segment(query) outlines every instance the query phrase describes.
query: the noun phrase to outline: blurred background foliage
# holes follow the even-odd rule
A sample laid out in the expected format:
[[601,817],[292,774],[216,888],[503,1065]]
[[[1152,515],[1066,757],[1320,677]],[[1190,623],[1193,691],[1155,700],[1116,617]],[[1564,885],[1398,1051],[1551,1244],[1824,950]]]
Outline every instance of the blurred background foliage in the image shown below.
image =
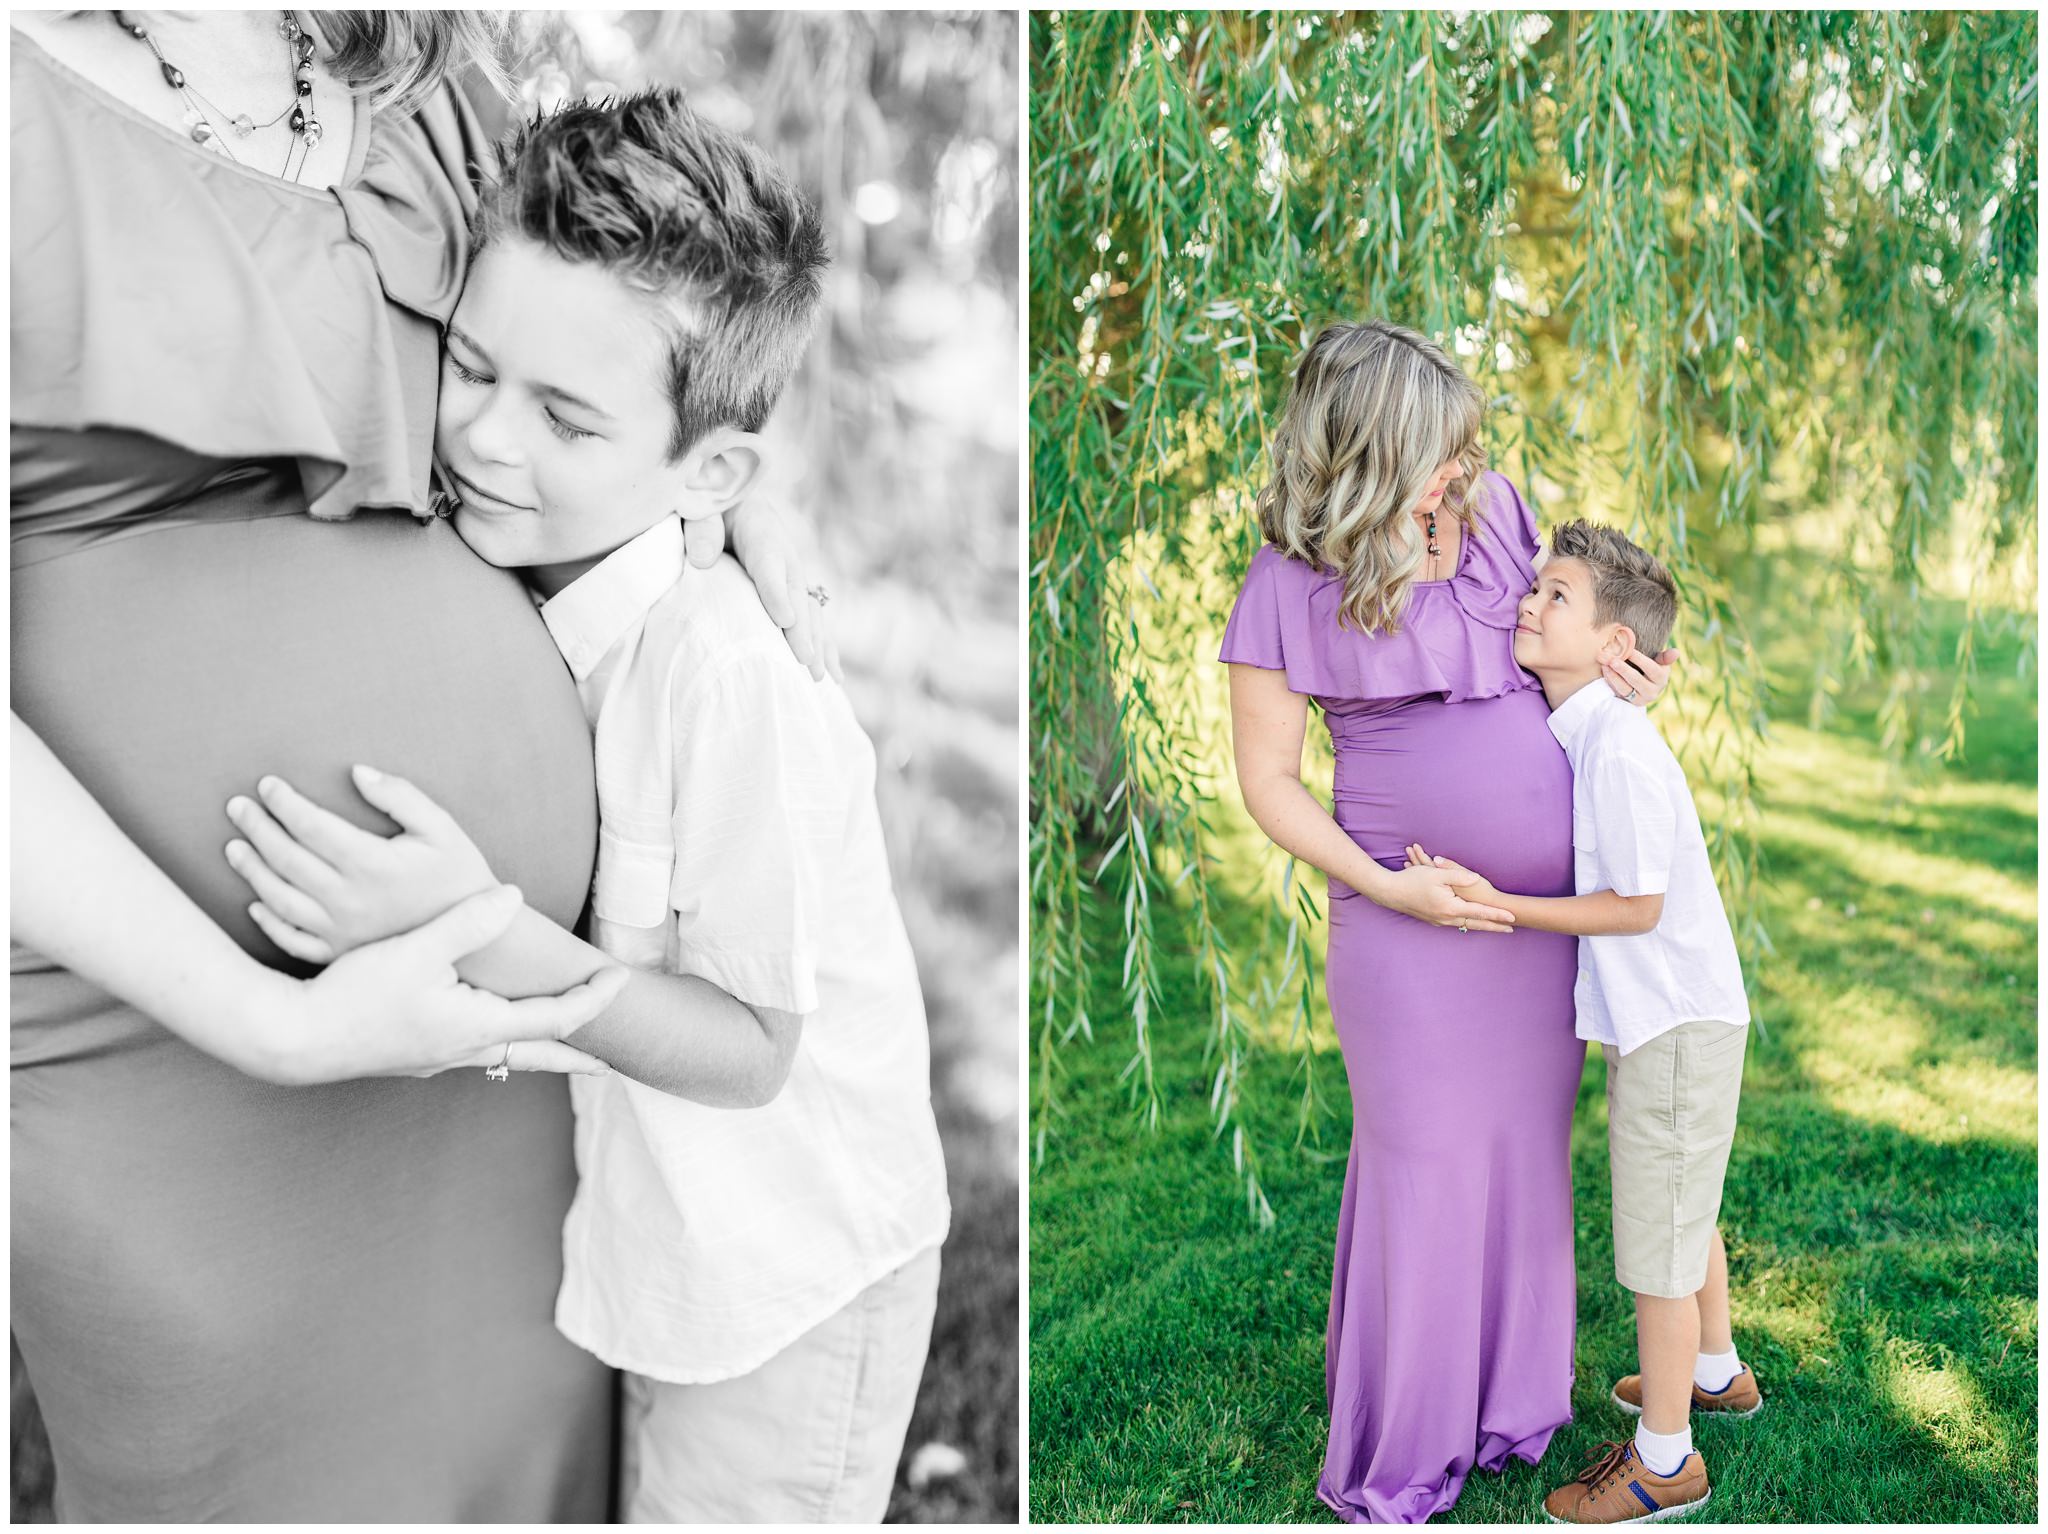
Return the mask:
[[[1442,343],[1489,394],[1491,459],[1528,493],[1542,523],[1577,514],[1620,525],[1668,562],[1683,591],[1678,677],[1656,718],[1690,773],[1751,977],[1770,943],[1759,919],[1761,758],[1772,694],[1758,646],[1783,636],[1797,659],[1774,683],[1820,729],[1853,691],[1865,748],[1885,761],[1887,794],[1909,796],[1965,753],[1979,656],[1992,644],[2026,675],[2035,663],[2037,31],[2033,13],[1054,13],[1032,13],[1030,292],[1032,511],[1029,588],[1033,1141],[1042,1162],[1066,1110],[1062,1053],[1106,1025],[1087,996],[1116,995],[1129,1098],[1142,1123],[1162,1117],[1151,1033],[1164,982],[1200,1003],[1170,1024],[1207,1035],[1204,1080],[1214,1132],[1235,1158],[1253,1220],[1273,1218],[1236,1107],[1252,1061],[1280,1057],[1299,1077],[1298,1130],[1313,1134],[1325,1118],[1315,900],[1241,813],[1230,772],[1219,632],[1258,537],[1249,501],[1267,474],[1266,439],[1297,355],[1323,322],[1381,315]],[[1170,902],[1172,942],[1155,941],[1154,902]]]
[[918,960],[932,1035],[934,1089],[954,1205],[933,1344],[889,1516],[898,1521],[1013,1521],[1017,1508],[1018,1013],[1022,980],[1018,944],[1018,354],[1017,17],[994,12],[569,11],[552,16],[532,39],[513,113],[660,83],[684,86],[696,111],[758,143],[792,173],[820,207],[833,256],[818,339],[768,429],[787,467],[778,491],[816,541],[849,692],[878,753],[878,789],[894,880]]

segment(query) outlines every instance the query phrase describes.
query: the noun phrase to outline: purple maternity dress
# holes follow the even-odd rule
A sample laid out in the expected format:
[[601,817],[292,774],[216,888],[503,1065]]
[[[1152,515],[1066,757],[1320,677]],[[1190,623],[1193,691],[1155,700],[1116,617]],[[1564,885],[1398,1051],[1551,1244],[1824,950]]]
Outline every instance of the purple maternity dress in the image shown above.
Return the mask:
[[[1500,1469],[1511,1453],[1534,1463],[1570,1412],[1575,1306],[1568,1129],[1585,1053],[1573,1030],[1574,938],[1531,931],[1462,934],[1389,911],[1332,878],[1326,987],[1354,1102],[1354,1135],[1338,1224],[1326,1367],[1330,1432],[1318,1495],[1347,1522],[1420,1522],[1453,1505],[1471,1468]],[[1335,748],[1334,818],[1383,867],[1400,868],[1408,842],[1459,860],[1516,893],[1572,894],[1570,776],[1540,688],[1511,658],[1516,603],[1533,582],[1534,519],[1508,480],[1489,473],[1477,489],[1482,529],[1467,534],[1450,580],[1419,583],[1397,634],[1367,635],[1338,623],[1343,583],[1267,547],[1256,555],[1224,637],[1221,660],[1279,670],[1322,708]]]

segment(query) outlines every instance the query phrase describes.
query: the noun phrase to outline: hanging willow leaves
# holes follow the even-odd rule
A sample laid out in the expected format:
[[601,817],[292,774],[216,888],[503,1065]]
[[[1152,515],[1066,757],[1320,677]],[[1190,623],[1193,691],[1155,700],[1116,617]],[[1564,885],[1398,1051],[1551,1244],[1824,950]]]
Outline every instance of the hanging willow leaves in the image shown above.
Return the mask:
[[[1258,537],[1248,503],[1265,476],[1267,434],[1298,352],[1322,322],[1382,315],[1432,334],[1490,394],[1492,460],[1539,499],[1618,522],[1666,561],[1682,588],[1682,676],[1658,719],[1710,804],[1710,847],[1747,953],[1757,952],[1755,808],[1766,689],[1739,594],[1742,571],[1793,549],[1823,572],[1810,624],[1816,713],[1851,679],[1882,683],[1884,743],[1901,763],[1963,750],[1977,646],[1988,623],[2022,623],[2031,658],[2036,479],[2036,24],[2032,13],[1041,13],[1031,19],[1031,754],[1035,1143],[1045,1156],[1063,1111],[1061,1053],[1109,1031],[1086,1010],[1092,975],[1118,974],[1132,1102],[1146,1124],[1161,1117],[1154,1031],[1202,1026],[1209,1042],[1215,1127],[1241,1169],[1253,1218],[1271,1219],[1239,1108],[1247,1073],[1278,1052],[1301,1074],[1301,1132],[1314,1133],[1324,1092],[1306,1036],[1319,1010],[1308,938],[1321,914],[1291,867],[1255,938],[1222,917],[1248,843],[1230,785],[1216,635]],[[1968,610],[1955,650],[1936,652],[1922,596],[1960,590]],[[1162,976],[1189,974],[1208,1018],[1161,1015]]]

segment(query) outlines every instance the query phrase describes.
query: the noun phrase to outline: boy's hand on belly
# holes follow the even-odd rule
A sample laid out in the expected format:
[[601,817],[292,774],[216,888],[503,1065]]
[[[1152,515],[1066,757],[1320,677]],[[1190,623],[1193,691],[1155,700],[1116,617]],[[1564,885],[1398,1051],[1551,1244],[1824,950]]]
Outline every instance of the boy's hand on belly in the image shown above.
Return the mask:
[[258,897],[250,913],[264,933],[285,953],[311,963],[327,963],[352,949],[416,928],[471,895],[498,883],[480,851],[448,814],[409,782],[359,765],[352,774],[363,798],[397,822],[402,830],[391,838],[366,832],[306,799],[282,780],[271,776],[258,783],[260,801],[239,796],[228,804],[228,816],[246,839],[228,843],[226,860]]
[[1451,859],[1439,856],[1433,858],[1418,844],[1410,844],[1407,850],[1407,867],[1432,867],[1453,875],[1451,886],[1460,898],[1469,902],[1484,903],[1497,899],[1499,892],[1488,880]]

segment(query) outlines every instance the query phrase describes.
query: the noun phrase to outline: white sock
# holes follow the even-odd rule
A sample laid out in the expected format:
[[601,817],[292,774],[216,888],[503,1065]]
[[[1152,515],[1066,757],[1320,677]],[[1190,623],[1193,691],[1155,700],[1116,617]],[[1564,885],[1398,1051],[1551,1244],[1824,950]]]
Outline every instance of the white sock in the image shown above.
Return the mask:
[[1635,1436],[1636,1455],[1650,1471],[1660,1476],[1669,1476],[1676,1472],[1687,1455],[1694,1451],[1689,1425],[1676,1434],[1655,1434],[1639,1423]]
[[1698,1354],[1695,1365],[1694,1381],[1701,1389],[1716,1393],[1724,1390],[1740,1371],[1741,1365],[1736,1349],[1731,1348],[1728,1352],[1720,1354]]

